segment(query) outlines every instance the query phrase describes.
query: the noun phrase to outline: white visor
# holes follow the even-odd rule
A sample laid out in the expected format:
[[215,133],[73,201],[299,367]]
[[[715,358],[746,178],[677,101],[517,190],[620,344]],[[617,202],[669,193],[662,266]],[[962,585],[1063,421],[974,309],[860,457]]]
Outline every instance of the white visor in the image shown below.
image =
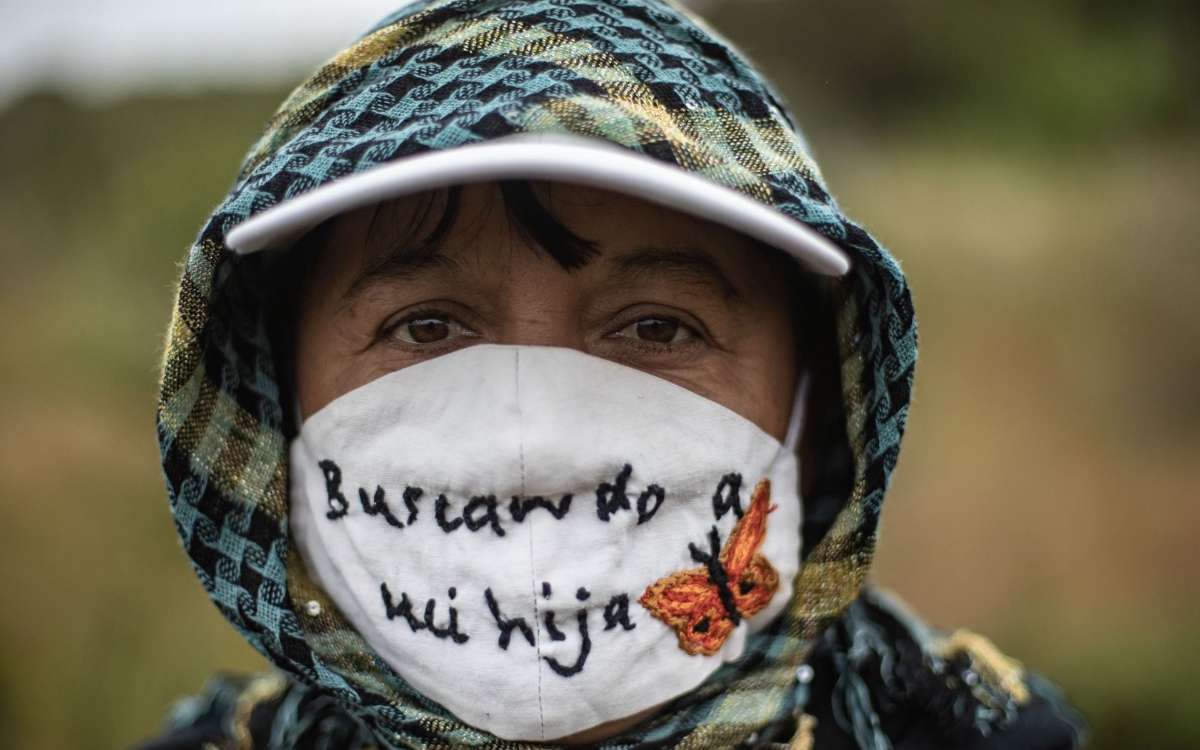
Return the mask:
[[851,268],[848,256],[830,240],[807,225],[737,191],[651,157],[600,140],[559,134],[520,134],[445,150],[428,152],[385,163],[370,170],[340,178],[254,216],[232,228],[226,236],[226,245],[239,254],[286,247],[323,221],[341,213],[413,193],[456,185],[500,180],[521,179],[563,182],[618,192],[726,226],[793,255],[806,270],[819,275],[842,276]]

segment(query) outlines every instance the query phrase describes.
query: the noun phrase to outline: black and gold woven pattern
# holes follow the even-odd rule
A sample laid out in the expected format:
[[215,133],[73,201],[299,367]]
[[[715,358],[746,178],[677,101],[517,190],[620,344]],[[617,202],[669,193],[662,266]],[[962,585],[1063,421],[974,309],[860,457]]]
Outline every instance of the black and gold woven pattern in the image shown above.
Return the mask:
[[[224,233],[248,217],[337,178],[424,151],[445,149],[520,132],[559,132],[605,139],[736,189],[824,233],[852,257],[855,269],[839,284],[837,326],[843,386],[844,439],[831,449],[826,469],[838,491],[806,504],[806,555],[791,608],[772,630],[752,637],[747,655],[650,722],[606,743],[607,747],[719,748],[733,746],[794,708],[795,671],[817,637],[856,599],[871,561],[879,512],[904,429],[916,356],[916,328],[909,292],[896,262],[864,231],[841,214],[776,97],[736,51],[687,13],[662,0],[445,0],[409,6],[320,69],[285,102],[247,158],[236,186],[208,222],[186,260],[165,356],[158,420],[164,470],[180,536],[207,590],[227,618],[272,662],[351,705],[391,746],[518,748],[529,744],[502,741],[460,723],[407,685],[379,659],[308,579],[287,542],[288,451],[272,349],[260,258],[235,256],[224,247]],[[297,603],[319,602],[318,616]]]

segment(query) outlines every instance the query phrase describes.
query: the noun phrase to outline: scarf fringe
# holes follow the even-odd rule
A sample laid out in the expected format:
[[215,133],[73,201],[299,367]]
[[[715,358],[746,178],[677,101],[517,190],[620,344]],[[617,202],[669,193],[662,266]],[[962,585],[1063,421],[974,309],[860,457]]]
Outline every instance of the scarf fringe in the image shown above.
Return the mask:
[[[932,722],[942,739],[953,742],[1000,732],[1016,722],[1019,708],[1038,698],[1048,703],[1057,717],[1072,730],[1078,747],[1087,741],[1086,724],[1052,684],[1001,653],[991,641],[964,629],[943,635],[929,628],[894,598],[869,588],[822,637],[820,648],[833,667],[830,701],[835,724],[862,750],[893,750],[883,717],[899,709],[916,710]],[[218,677],[211,680],[200,695],[179,701],[169,714],[168,733],[209,725],[222,736],[210,744],[217,750],[407,750],[411,737],[379,728],[368,711],[355,711],[334,697],[275,670],[252,678]],[[741,747],[762,750],[813,750],[816,720],[805,712],[813,669],[803,665],[784,716],[753,733]],[[639,747],[646,737],[628,747]],[[661,745],[651,740],[645,747]]]
[[836,675],[831,701],[835,723],[863,750],[891,750],[893,745],[884,729],[884,716],[902,705],[916,708],[932,722],[943,740],[961,741],[973,736],[989,737],[1015,724],[1020,707],[1028,705],[1035,696],[1046,701],[1075,735],[1077,746],[1087,741],[1086,723],[1067,704],[1055,686],[1039,676],[1028,672],[1020,662],[1004,655],[990,640],[963,628],[947,634],[930,629],[900,601],[883,592],[869,588],[848,609],[841,621],[824,633],[822,646],[832,661]]

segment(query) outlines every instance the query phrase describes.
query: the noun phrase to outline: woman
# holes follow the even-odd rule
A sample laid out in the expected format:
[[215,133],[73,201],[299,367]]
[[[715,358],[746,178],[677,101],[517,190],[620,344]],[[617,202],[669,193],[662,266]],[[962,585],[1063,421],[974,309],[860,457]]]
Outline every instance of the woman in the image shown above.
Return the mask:
[[777,98],[735,50],[683,10],[659,0],[458,0],[408,5],[320,70],[282,105],[188,257],[168,344],[159,413],[163,462],[178,528],[199,575],[223,614],[280,670],[253,680],[222,680],[175,712],[168,734],[148,747],[318,748],[591,745],[606,747],[1069,748],[1081,742],[1082,725],[1051,686],[970,632],[935,633],[884,595],[864,588],[880,509],[905,424],[916,356],[915,316],[900,268],[872,238],[841,214]]

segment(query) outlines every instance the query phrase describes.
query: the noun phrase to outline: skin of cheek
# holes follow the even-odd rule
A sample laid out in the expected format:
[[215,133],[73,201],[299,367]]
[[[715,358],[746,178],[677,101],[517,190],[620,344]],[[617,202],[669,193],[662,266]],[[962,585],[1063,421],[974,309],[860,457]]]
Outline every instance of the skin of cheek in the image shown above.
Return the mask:
[[790,323],[790,313],[783,309],[774,315],[763,316],[772,320],[752,321],[744,325],[756,333],[735,349],[705,363],[706,371],[696,373],[695,381],[678,383],[727,407],[750,420],[777,439],[782,440],[786,431],[795,389],[796,373],[795,346],[784,343],[793,341],[793,329]]

